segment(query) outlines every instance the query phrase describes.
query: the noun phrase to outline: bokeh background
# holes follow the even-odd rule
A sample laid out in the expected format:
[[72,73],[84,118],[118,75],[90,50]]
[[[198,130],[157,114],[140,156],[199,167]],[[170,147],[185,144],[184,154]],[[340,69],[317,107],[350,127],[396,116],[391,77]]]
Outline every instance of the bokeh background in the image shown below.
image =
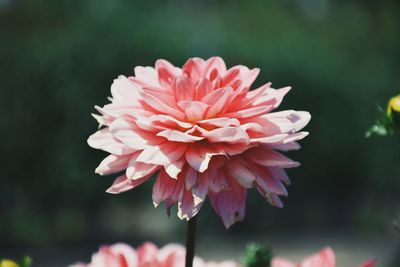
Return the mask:
[[0,0],[0,108],[1,112],[0,197],[0,257],[32,256],[36,266],[63,266],[80,260],[87,261],[99,245],[121,241],[136,245],[148,239],[161,245],[169,242],[184,242],[186,225],[173,215],[168,219],[162,207],[154,209],[151,200],[151,182],[122,195],[107,195],[104,190],[112,183],[114,176],[102,177],[94,174],[94,169],[106,154],[92,149],[86,144],[86,138],[96,130],[97,124],[90,115],[94,110],[93,106],[106,104],[111,82],[120,74],[131,75],[135,65],[153,65],[156,59],[164,58],[180,66],[190,57],[222,56],[229,66],[240,64],[262,68],[256,86],[271,80],[275,88],[290,85],[294,87],[279,109],[309,110],[313,117],[307,129],[311,134],[302,143],[303,149],[287,154],[302,163],[302,167],[288,171],[292,181],[283,209],[274,208],[264,202],[257,192],[251,192],[248,200],[246,221],[226,230],[208,203],[204,206],[198,219],[198,255],[210,259],[239,258],[247,242],[254,241],[272,246],[276,254],[298,259],[330,244],[338,253],[338,260],[343,266],[358,263],[367,258],[378,257],[380,266],[400,266],[400,234],[395,231],[393,222],[400,219],[400,136],[365,138],[364,133],[378,117],[377,106],[386,104],[389,97],[399,93],[400,75],[400,3],[395,0],[368,1],[320,0],[231,1],[181,0],[150,1],[106,0],[65,1],[57,0]]

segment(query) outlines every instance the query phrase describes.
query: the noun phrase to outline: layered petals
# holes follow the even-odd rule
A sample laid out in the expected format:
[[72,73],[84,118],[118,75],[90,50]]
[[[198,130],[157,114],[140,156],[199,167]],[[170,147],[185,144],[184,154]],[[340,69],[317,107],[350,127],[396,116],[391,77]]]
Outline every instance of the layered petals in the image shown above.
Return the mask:
[[[135,249],[127,244],[119,243],[109,246],[102,246],[92,257],[91,262],[87,264],[81,263],[70,265],[70,267],[183,267],[185,264],[185,259],[186,251],[184,247],[178,244],[168,244],[161,248],[159,248],[152,243],[147,242]],[[213,262],[206,262],[202,259],[198,257],[194,257],[193,266],[196,267],[238,267],[239,265],[233,261]]]
[[[301,263],[297,264],[283,258],[279,257],[274,257],[271,264],[271,267],[336,267],[336,260],[334,252],[329,246],[316,253],[304,259]],[[358,267],[375,267],[377,261],[372,259],[365,262]]]
[[244,218],[247,189],[255,188],[273,205],[280,207],[284,206],[279,197],[288,195],[285,186],[290,182],[283,169],[300,166],[298,162],[293,161],[279,152],[299,149],[298,141],[304,138],[309,133],[302,131],[311,118],[309,112],[291,110],[272,112],[279,106],[291,87],[275,89],[268,83],[256,89],[250,90],[259,72],[259,68],[250,69],[245,66],[239,65],[228,69],[222,59],[217,56],[206,60],[199,58],[191,58],[180,68],[165,60],[157,60],[154,67],[135,67],[133,77],[120,76],[112,83],[110,103],[96,109],[100,114],[93,115],[99,124],[99,130],[88,138],[88,145],[111,154],[100,163],[96,170],[101,176],[124,171],[106,192],[119,193],[135,188],[153,175],[157,176],[153,189],[153,201],[156,206],[164,201],[168,214],[171,207],[176,204],[178,208],[178,216],[182,219],[188,220],[197,214],[206,198],[209,197],[212,205],[227,227]]

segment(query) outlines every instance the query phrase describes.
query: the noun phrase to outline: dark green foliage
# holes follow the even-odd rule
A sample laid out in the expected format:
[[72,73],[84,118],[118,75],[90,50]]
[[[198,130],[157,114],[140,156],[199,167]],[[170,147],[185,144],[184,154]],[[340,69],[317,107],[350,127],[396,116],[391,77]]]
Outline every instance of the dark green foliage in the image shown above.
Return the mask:
[[249,267],[270,267],[273,256],[273,254],[271,248],[253,243],[248,245],[247,244],[245,255],[243,259],[243,262],[244,266]]

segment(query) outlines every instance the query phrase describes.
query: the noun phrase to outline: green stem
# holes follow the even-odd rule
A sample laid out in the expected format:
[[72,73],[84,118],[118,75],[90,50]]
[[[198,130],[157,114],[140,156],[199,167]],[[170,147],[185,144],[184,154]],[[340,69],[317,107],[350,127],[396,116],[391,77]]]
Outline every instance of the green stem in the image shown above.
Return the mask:
[[197,215],[188,221],[187,235],[186,244],[186,252],[185,267],[192,267],[193,265],[193,260],[195,252],[196,229],[196,227]]

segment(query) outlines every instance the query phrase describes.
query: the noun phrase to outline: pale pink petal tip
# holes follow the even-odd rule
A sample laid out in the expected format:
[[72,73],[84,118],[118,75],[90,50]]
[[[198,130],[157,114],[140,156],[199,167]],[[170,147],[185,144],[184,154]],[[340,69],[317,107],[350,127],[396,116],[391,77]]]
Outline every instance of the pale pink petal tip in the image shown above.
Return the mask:
[[155,207],[164,201],[168,213],[173,205],[178,205],[178,216],[187,221],[198,213],[207,197],[211,200],[212,205],[227,227],[245,218],[246,189],[255,188],[275,207],[283,207],[280,197],[288,195],[285,186],[290,182],[283,169],[296,167],[300,164],[284,156],[278,152],[299,149],[298,141],[307,136],[309,132],[301,131],[310,121],[311,116],[308,112],[291,110],[275,111],[282,102],[291,87],[275,89],[268,83],[256,89],[250,89],[261,70],[240,65],[228,68],[221,57],[212,57],[206,60],[199,58],[191,58],[180,68],[163,59],[157,60],[154,67],[134,67],[134,76],[128,77],[121,75],[112,82],[110,103],[102,107],[94,106],[98,113],[93,115],[99,125],[99,130],[88,138],[87,142],[91,147],[110,153],[94,171],[101,175],[106,175],[123,172],[106,192],[116,194],[130,190],[138,186],[154,174],[158,177],[153,189],[153,202]]

